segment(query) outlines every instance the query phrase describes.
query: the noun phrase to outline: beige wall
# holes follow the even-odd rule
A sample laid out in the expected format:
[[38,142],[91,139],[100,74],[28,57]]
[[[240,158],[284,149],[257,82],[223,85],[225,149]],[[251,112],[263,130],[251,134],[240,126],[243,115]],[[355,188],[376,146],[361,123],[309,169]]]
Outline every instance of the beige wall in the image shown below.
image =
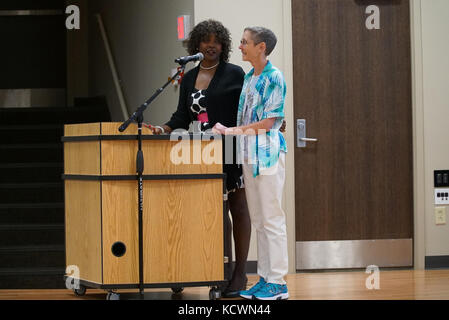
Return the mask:
[[447,33],[449,29],[449,0],[422,0],[416,2],[421,12],[421,60],[417,62],[417,75],[422,84],[422,90],[419,94],[422,102],[424,157],[424,181],[425,191],[424,196],[425,220],[425,256],[432,256],[449,255],[449,224],[439,226],[435,225],[434,209],[433,170],[449,169],[449,126],[448,122],[449,116],[449,43],[447,39]]
[[414,188],[414,263],[415,269],[424,269],[425,263],[425,176],[424,147],[424,122],[423,124],[424,115],[422,81],[422,41],[421,18],[421,11],[420,0],[411,0],[411,42],[412,64],[412,76],[413,126],[413,146]]
[[89,31],[88,20],[88,5],[87,0],[70,0],[66,1],[66,5],[77,5],[80,9],[80,30],[69,30],[67,34],[67,106],[73,106],[73,98],[78,97],[87,97],[89,94],[88,71],[88,35]]
[[[238,46],[245,27],[250,26],[263,26],[271,29],[278,36],[278,44],[270,59],[273,64],[282,70],[286,79],[287,89],[293,88],[292,65],[291,15],[291,0],[229,0],[225,1],[217,0],[195,0],[195,24],[207,19],[215,19],[221,22],[230,30],[233,42],[233,51],[230,62],[241,66],[247,73],[251,68],[251,64],[241,61],[241,56]],[[294,205],[295,201],[294,192],[294,163],[293,156],[294,140],[293,99],[292,91],[288,89],[285,109],[288,126],[286,138],[289,151],[287,158],[287,178],[284,193],[284,208],[286,212],[289,244],[289,266],[290,272],[295,272],[295,234]],[[248,260],[253,261],[257,260],[257,249],[255,233],[253,229],[250,250]]]
[[[131,114],[168,80],[172,69],[176,67],[174,61],[176,57],[186,55],[186,51],[177,39],[177,15],[193,15],[193,0],[132,0],[132,2],[121,0],[96,0],[89,2],[89,85],[90,95],[107,95],[107,99],[112,111],[113,120],[122,121],[123,117],[107,60],[104,46],[94,14],[100,13],[103,19],[122,86],[125,100]],[[145,112],[145,121],[154,124],[165,123],[176,108],[179,92],[174,86],[169,86]]]

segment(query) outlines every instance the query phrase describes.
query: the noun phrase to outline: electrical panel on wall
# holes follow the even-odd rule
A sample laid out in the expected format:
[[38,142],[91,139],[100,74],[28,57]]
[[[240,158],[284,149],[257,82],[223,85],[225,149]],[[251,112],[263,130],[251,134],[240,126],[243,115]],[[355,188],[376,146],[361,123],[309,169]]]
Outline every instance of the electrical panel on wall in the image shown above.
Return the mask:
[[436,205],[440,205],[445,204],[449,205],[449,170],[438,170],[434,171],[435,203]]
[[435,188],[445,188],[443,187],[449,188],[449,170],[438,170],[434,171],[434,184]]

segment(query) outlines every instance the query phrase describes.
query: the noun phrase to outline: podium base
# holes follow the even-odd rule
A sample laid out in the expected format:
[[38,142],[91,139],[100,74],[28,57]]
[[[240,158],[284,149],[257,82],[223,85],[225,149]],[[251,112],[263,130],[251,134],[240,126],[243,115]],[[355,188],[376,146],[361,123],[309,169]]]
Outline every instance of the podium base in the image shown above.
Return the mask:
[[[83,280],[79,280],[80,289],[73,289],[75,295],[79,296],[83,296],[87,293],[88,288],[99,289],[107,291],[106,300],[201,300],[201,296],[196,293],[188,293],[184,292],[184,288],[195,287],[210,287],[209,296],[209,300],[221,299],[221,289],[224,289],[227,285],[229,281],[211,281],[201,282],[179,283],[170,283],[144,284],[144,289],[162,289],[167,288],[172,290],[170,291],[156,291],[146,292],[142,295],[137,290],[139,290],[139,284],[121,285],[105,285]],[[64,276],[65,283],[75,283],[75,280],[71,277]],[[136,292],[117,292],[117,290],[137,289]]]

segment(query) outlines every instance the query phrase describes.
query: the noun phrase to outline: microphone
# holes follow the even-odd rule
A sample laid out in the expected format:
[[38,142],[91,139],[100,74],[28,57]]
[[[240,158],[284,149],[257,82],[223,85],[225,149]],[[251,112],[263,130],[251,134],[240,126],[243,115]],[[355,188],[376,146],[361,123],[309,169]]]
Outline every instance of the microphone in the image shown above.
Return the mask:
[[179,65],[184,65],[188,63],[188,62],[195,61],[201,61],[204,59],[204,55],[202,53],[198,53],[196,54],[191,56],[181,57],[176,59],[175,62],[176,63],[181,64]]

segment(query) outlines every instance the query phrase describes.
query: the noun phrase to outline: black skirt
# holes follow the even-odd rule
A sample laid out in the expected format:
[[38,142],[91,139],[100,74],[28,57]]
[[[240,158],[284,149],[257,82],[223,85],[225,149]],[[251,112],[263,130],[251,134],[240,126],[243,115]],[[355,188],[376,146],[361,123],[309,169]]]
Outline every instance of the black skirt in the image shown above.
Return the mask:
[[[232,159],[232,163],[226,163],[225,158],[226,160],[227,156],[225,148],[225,143],[223,140],[223,147],[222,151],[223,157],[223,171],[226,175],[226,185],[227,193],[233,192],[240,188],[244,188],[243,173],[241,164],[237,164],[236,149],[236,139],[237,138],[233,137],[232,142],[232,153],[233,151]],[[229,135],[224,138],[229,139]],[[227,158],[230,158],[229,154]]]
[[237,189],[244,188],[243,177],[242,167],[241,165],[233,164],[224,164],[223,167],[223,171],[226,175],[226,189],[227,193],[235,192]]

